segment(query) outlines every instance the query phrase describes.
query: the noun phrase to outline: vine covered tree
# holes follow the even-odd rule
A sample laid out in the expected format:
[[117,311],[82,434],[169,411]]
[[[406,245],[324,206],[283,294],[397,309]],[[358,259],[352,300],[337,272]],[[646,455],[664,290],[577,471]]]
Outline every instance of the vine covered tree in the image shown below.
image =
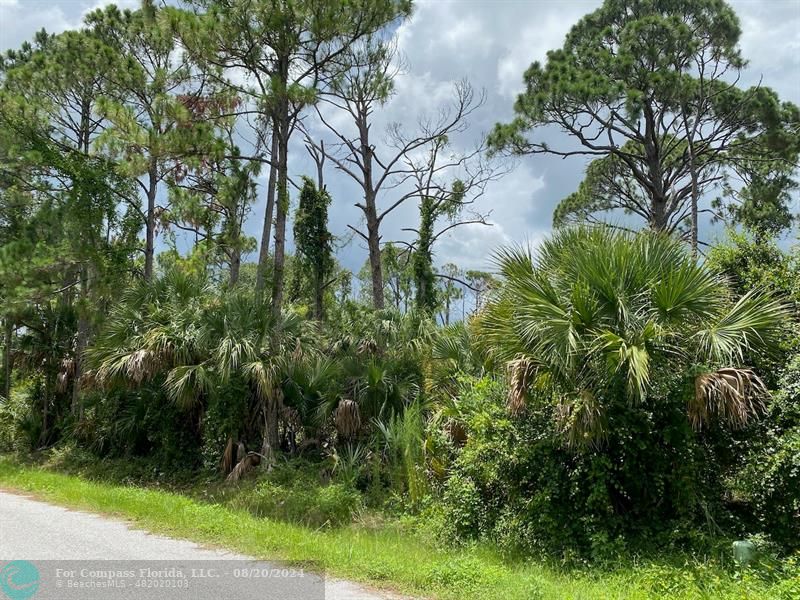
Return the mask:
[[412,263],[416,293],[416,307],[429,313],[433,313],[437,306],[437,294],[435,277],[433,266],[432,242],[435,217],[434,200],[426,195],[420,200],[420,219],[418,240],[412,256]]
[[304,177],[294,224],[294,236],[296,252],[302,264],[301,267],[311,274],[313,295],[314,315],[317,320],[323,320],[323,303],[325,289],[336,280],[326,281],[334,268],[332,245],[333,238],[328,229],[328,207],[332,201],[326,189],[317,187],[311,179]]

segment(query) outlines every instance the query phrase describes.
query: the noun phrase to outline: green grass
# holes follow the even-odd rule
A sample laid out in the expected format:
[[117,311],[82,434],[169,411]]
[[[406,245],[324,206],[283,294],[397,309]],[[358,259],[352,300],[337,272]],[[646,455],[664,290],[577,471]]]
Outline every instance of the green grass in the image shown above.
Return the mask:
[[690,562],[685,564],[653,563],[620,566],[617,570],[563,570],[533,562],[507,562],[488,548],[441,549],[400,528],[357,525],[338,528],[314,529],[295,523],[255,517],[249,512],[198,500],[175,492],[98,482],[22,464],[11,458],[0,458],[0,487],[30,494],[53,503],[124,518],[147,530],[218,547],[222,547],[264,559],[275,559],[316,565],[328,574],[410,594],[443,599],[460,598],[518,600],[553,599],[737,598],[796,598],[800,596],[800,569],[789,560],[777,572],[764,568],[730,573],[709,562]]

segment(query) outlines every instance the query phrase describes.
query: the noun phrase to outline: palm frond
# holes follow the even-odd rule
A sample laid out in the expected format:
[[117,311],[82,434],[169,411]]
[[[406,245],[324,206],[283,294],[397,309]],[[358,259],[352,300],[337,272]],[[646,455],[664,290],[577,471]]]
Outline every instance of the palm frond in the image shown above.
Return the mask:
[[[651,232],[636,234],[601,228],[578,227],[558,230],[536,250],[514,247],[498,251],[494,259],[504,280],[476,322],[479,343],[495,366],[507,366],[510,386],[509,408],[518,412],[534,388],[539,398],[549,396],[556,405],[564,434],[572,446],[584,438],[593,444],[602,440],[607,406],[621,401],[631,405],[649,399],[654,390],[665,392],[655,381],[668,381],[656,369],[669,369],[672,375],[691,369],[694,364],[722,365],[742,363],[749,352],[771,349],[787,312],[780,302],[757,290],[732,303],[726,282],[704,263],[698,263],[679,240]],[[725,421],[735,426],[758,407],[725,413]],[[717,401],[725,396],[711,394],[708,382],[706,398]],[[443,354],[449,349],[440,343]],[[701,415],[701,405],[694,412]]]
[[361,428],[361,415],[359,407],[357,403],[350,399],[341,399],[334,413],[334,421],[338,435],[344,439],[352,439],[357,435]]
[[564,399],[557,404],[556,418],[558,427],[562,432],[568,446],[575,448],[586,447],[596,447],[601,446],[607,435],[608,429],[605,412],[602,404],[593,393],[587,390],[581,390],[576,396]]
[[516,415],[522,413],[526,405],[526,401],[531,385],[531,381],[536,373],[536,367],[531,361],[523,357],[509,362],[507,366],[509,378],[508,403],[508,407],[511,412]]
[[758,350],[771,351],[783,322],[790,316],[785,305],[772,297],[769,293],[759,290],[753,290],[742,297],[727,310],[722,310],[710,323],[695,334],[695,338],[701,353],[720,363],[742,362],[745,350]]
[[169,372],[165,381],[164,386],[170,398],[183,408],[190,408],[198,402],[203,394],[207,393],[211,389],[213,382],[207,367],[203,364],[197,365],[188,365],[176,367]]
[[737,429],[743,428],[754,419],[765,412],[768,392],[765,384],[752,369],[744,369],[728,367],[712,372],[699,375],[695,381],[695,393],[688,403],[688,414],[693,427],[698,430],[708,425],[715,419]]

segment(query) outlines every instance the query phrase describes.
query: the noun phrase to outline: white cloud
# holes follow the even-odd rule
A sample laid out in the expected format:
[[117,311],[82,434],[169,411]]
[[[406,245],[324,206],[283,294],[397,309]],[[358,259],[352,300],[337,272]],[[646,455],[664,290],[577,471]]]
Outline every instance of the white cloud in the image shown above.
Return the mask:
[[443,37],[445,42],[451,49],[461,51],[472,51],[487,52],[493,39],[485,29],[480,19],[474,15],[468,15],[462,19],[456,21],[454,25],[446,30]]
[[574,23],[586,12],[585,6],[564,2],[562,10],[543,15],[540,19],[528,23],[521,31],[505,41],[505,49],[497,63],[497,78],[500,94],[508,98],[513,98],[523,90],[522,74],[535,61],[544,62],[548,51],[562,46],[566,34]]
[[69,0],[54,1],[32,0],[0,0],[0,51],[18,48],[22,43],[31,39],[35,32],[43,28],[50,33],[59,33],[69,29],[79,28],[85,16],[94,10],[113,4],[123,9],[127,8],[134,9],[140,6],[141,0],[95,0],[94,2]]
[[438,263],[454,262],[465,268],[488,270],[491,266],[491,253],[500,246],[516,243],[537,243],[543,238],[550,226],[549,214],[541,220],[535,216],[547,196],[544,175],[533,173],[529,163],[520,163],[516,169],[489,187],[486,194],[478,200],[474,208],[478,213],[489,214],[487,221],[491,225],[470,224],[456,228],[442,238],[436,251]]
[[465,270],[491,270],[492,264],[490,252],[499,247],[509,244],[512,240],[501,225],[496,223],[489,226],[471,224],[460,227],[440,241],[435,250],[435,261],[439,264],[453,263]]
[[762,84],[773,88],[783,97],[796,102],[800,102],[800,3],[795,0],[784,2],[755,2],[736,0],[732,4],[740,19],[742,30],[741,44],[743,56],[750,62],[744,73],[743,83],[756,84],[761,80]]
[[61,6],[41,3],[37,5],[37,10],[31,10],[32,6],[13,0],[0,0],[0,51],[19,48],[23,42],[31,39],[35,33],[43,28],[50,32],[58,33],[70,28],[71,23]]

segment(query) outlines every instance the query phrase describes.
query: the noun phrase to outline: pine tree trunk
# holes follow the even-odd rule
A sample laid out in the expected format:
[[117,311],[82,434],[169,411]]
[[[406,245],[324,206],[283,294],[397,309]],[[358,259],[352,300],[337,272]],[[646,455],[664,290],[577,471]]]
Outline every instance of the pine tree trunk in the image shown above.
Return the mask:
[[240,272],[241,260],[241,252],[235,249],[232,254],[230,267],[229,280],[229,286],[232,287],[236,285],[238,281]]
[[688,141],[690,155],[691,191],[691,246],[692,254],[695,259],[698,257],[698,229],[699,225],[698,204],[699,199],[698,180],[697,172],[696,168],[693,144],[691,138]]
[[81,279],[78,326],[75,355],[75,359],[74,377],[72,391],[72,409],[73,415],[77,417],[80,422],[83,418],[83,405],[80,393],[81,391],[80,383],[83,372],[84,353],[88,344],[89,332],[89,322],[87,314],[88,307],[86,305],[88,301],[88,268],[85,264],[81,269],[80,275]]
[[155,203],[157,191],[157,163],[155,159],[151,157],[148,175],[147,207],[146,218],[146,237],[144,277],[146,281],[151,281],[153,276],[154,264],[154,251],[156,220],[155,207]]
[[651,214],[650,227],[653,231],[664,232],[667,228],[666,199],[661,197],[653,197],[651,200]]
[[667,194],[664,189],[662,166],[659,143],[659,128],[657,124],[656,111],[650,104],[644,103],[643,114],[645,127],[643,148],[644,156],[647,166],[647,178],[649,183],[650,209],[650,228],[654,231],[665,231],[667,227],[668,215],[666,214],[668,202]]
[[371,273],[373,305],[375,309],[382,309],[385,307],[384,294],[384,286],[381,261],[379,223],[376,214],[374,198],[367,201],[367,221],[369,257]]
[[42,428],[40,438],[40,444],[42,447],[46,444],[48,429],[48,409],[50,397],[50,387],[46,382],[43,396],[42,411]]
[[269,256],[269,250],[271,230],[273,218],[275,199],[275,192],[277,172],[278,141],[273,122],[273,128],[270,159],[270,170],[268,182],[265,211],[265,215],[263,224],[256,281],[256,292],[259,297],[263,296],[263,291],[265,287],[265,280]]
[[239,216],[245,209],[237,204],[234,211],[233,217],[233,232],[231,238],[229,257],[229,287],[234,287],[238,282],[240,272],[242,251],[241,246],[242,221]]
[[316,320],[321,322],[323,320],[324,302],[324,290],[321,276],[317,269],[315,269],[314,294],[314,305],[315,307],[314,312]]
[[285,148],[282,148],[278,174],[278,197],[276,217],[272,295],[272,314],[276,319],[280,316],[282,308],[284,287],[285,255],[285,235],[289,203],[288,192],[288,182],[287,165],[285,159]]
[[5,328],[4,334],[5,340],[4,365],[4,395],[7,400],[10,398],[11,390],[12,364],[12,350],[14,328],[11,318],[7,315],[4,322]]
[[284,99],[278,124],[279,142],[279,154],[277,180],[278,187],[277,192],[277,203],[275,232],[274,263],[272,289],[272,304],[271,309],[273,317],[277,320],[281,315],[284,287],[285,253],[285,237],[287,218],[289,207],[288,176],[288,157],[289,125],[288,105]]

